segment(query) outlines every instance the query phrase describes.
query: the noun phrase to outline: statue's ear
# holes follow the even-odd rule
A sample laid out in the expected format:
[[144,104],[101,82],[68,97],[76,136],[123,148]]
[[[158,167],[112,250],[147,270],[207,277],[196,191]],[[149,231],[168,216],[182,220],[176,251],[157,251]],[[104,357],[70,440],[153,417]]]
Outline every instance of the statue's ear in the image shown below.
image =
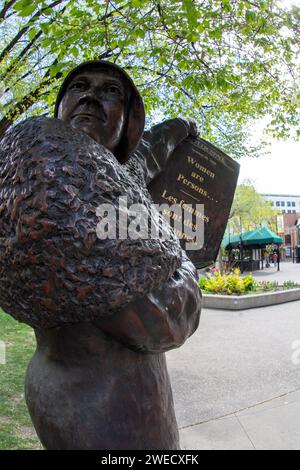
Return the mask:
[[127,121],[127,125],[125,129],[121,140],[114,152],[115,155],[120,163],[124,163],[128,160],[129,156],[134,150],[143,134],[145,123],[145,111],[143,102],[141,97],[138,93],[133,93],[130,102],[129,107],[129,111]]

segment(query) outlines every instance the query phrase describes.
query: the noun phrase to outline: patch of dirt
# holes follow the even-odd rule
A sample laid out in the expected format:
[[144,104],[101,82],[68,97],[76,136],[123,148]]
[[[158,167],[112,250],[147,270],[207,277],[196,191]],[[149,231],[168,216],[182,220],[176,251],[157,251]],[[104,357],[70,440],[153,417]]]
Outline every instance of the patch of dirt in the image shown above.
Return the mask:
[[17,405],[22,402],[24,398],[24,394],[19,394],[21,395],[15,395],[11,397],[11,401],[12,401]]
[[3,425],[12,424],[12,422],[10,418],[4,416],[0,416],[0,425],[3,424]]
[[17,427],[17,431],[16,433],[19,438],[26,439],[36,439],[37,437],[36,433],[33,427],[28,426],[24,425],[21,425]]

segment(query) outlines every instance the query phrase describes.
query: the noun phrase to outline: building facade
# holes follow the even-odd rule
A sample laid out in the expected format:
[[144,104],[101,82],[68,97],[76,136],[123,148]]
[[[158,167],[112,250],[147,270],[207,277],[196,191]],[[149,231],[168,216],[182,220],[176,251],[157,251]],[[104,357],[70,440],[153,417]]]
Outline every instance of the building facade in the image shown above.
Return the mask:
[[292,214],[299,213],[300,211],[300,195],[294,195],[272,194],[261,194],[262,197],[271,202],[272,207],[281,211],[282,214]]

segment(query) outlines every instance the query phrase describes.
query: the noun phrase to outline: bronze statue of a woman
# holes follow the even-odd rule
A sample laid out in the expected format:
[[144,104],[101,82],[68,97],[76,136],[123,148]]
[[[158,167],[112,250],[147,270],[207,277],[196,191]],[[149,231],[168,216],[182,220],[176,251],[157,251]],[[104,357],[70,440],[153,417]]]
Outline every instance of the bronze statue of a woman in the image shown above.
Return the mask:
[[145,117],[142,99],[131,79],[121,68],[109,62],[91,61],[82,64],[70,72],[63,83],[58,95],[54,119],[41,117],[28,119],[6,132],[0,143],[0,305],[13,317],[32,326],[36,334],[37,348],[27,370],[25,389],[26,402],[38,436],[46,449],[95,449],[100,450],[133,449],[179,449],[179,441],[171,388],[164,353],[181,345],[197,329],[202,301],[195,270],[169,226],[169,239],[98,239],[96,232],[98,206],[104,203],[117,207],[119,197],[126,195],[129,204],[141,203],[149,215],[152,201],[146,186],[167,162],[168,155],[195,129],[187,122],[177,118],[155,129],[155,144],[143,134]]

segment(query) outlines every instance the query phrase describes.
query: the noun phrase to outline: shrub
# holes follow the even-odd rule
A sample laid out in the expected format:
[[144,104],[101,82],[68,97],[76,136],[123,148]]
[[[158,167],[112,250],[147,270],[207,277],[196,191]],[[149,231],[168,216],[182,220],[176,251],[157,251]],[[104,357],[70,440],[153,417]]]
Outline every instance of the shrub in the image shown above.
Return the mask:
[[[239,269],[235,269],[228,275],[219,271],[215,271],[212,273],[202,277],[198,282],[199,286],[204,292],[208,293],[228,295],[241,295],[244,293],[260,291],[264,292],[278,290],[279,285],[277,281],[262,281],[257,283],[251,274],[241,278]],[[284,282],[283,289],[299,288],[300,284],[290,280]]]
[[255,279],[254,279],[252,275],[249,275],[245,277],[244,276],[243,280],[245,288],[245,291],[248,292],[253,291],[257,288],[257,284]]
[[285,289],[289,289],[298,288],[300,287],[299,283],[289,280],[284,282],[283,287]]
[[225,293],[226,277],[227,276],[223,274],[219,271],[215,271],[213,274],[209,274],[205,281],[203,289],[207,292],[219,294]]
[[265,291],[276,290],[278,287],[278,282],[276,281],[260,281],[257,286],[259,290]]
[[234,271],[227,276],[226,283],[226,290],[228,295],[235,294],[242,295],[245,291],[245,286],[243,280],[244,279],[240,277],[240,271],[236,268]]
[[198,282],[198,284],[201,290],[206,290],[207,277],[204,276],[200,278]]
[[204,292],[218,294],[223,294],[230,295],[235,294],[240,295],[244,293],[256,289],[256,284],[255,279],[249,275],[244,278],[241,277],[239,269],[236,269],[228,275],[219,271],[216,271],[213,273],[203,277],[199,281],[199,286]]

